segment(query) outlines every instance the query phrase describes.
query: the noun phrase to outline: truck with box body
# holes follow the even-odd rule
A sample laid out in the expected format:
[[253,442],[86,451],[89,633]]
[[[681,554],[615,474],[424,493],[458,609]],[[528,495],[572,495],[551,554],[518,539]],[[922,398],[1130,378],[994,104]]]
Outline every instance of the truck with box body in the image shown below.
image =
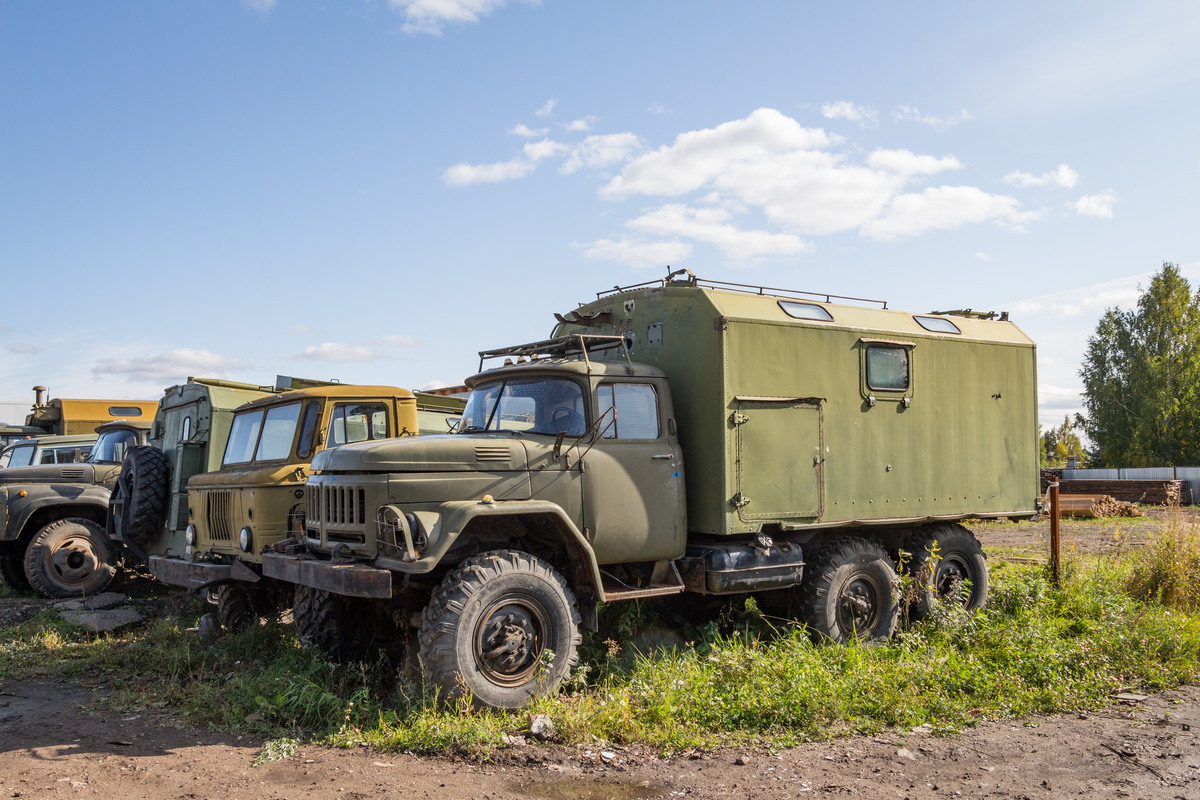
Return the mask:
[[918,590],[911,611],[919,616],[946,595],[973,609],[987,598],[987,567],[980,544],[960,522],[969,518],[1028,518],[1037,514],[1035,345],[1004,315],[904,312],[847,298],[704,281],[679,272],[662,281],[609,291],[563,316],[549,340],[483,352],[462,423],[453,435],[345,446],[317,455],[306,486],[305,550],[266,553],[263,574],[308,588],[322,597],[321,617],[301,624],[325,626],[327,640],[348,643],[379,632],[360,629],[391,617],[385,639],[416,630],[424,678],[449,695],[468,693],[479,706],[515,707],[561,683],[575,662],[579,623],[595,630],[598,603],[690,592],[705,595],[751,594],[823,639],[884,638],[897,626],[899,570],[913,574]]
[[101,424],[87,460],[79,463],[58,463],[11,468],[0,471],[0,576],[14,588],[35,590],[47,597],[71,597],[91,595],[103,590],[114,576],[119,555],[103,532],[110,494],[121,472],[122,463],[128,449],[146,441],[150,421],[117,421]]
[[[82,437],[79,441],[95,441],[95,428],[106,422],[121,420],[138,420],[152,418],[156,405],[153,401],[130,400],[64,399],[58,398],[47,401],[45,397],[46,387],[34,386],[35,401],[23,425],[0,425],[0,447],[39,437],[68,435]],[[28,463],[42,463],[36,459]]]
[[[345,444],[449,430],[447,419],[461,411],[463,400],[394,387],[329,384],[307,381],[305,387],[253,398],[225,414],[221,426],[213,426],[202,453],[194,440],[169,432],[185,423],[177,412],[175,424],[164,418],[162,435],[147,448],[131,452],[125,494],[139,499],[115,525],[118,536],[143,553],[154,576],[164,583],[211,592],[217,601],[219,619],[226,628],[238,628],[292,606],[294,590],[261,577],[261,552],[281,541],[299,537],[302,531],[303,487],[311,457],[320,450]],[[280,378],[279,388],[296,380]]]

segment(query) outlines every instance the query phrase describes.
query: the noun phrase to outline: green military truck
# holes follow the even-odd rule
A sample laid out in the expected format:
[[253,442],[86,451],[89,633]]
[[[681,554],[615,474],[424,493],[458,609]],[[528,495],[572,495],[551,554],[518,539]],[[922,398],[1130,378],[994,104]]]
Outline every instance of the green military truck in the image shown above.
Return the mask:
[[[292,605],[294,588],[261,578],[261,553],[277,544],[299,539],[302,532],[303,488],[310,460],[320,450],[344,444],[449,430],[448,419],[461,412],[464,402],[453,397],[411,392],[397,387],[307,383],[306,388],[262,396],[240,405],[206,440],[206,450],[189,452],[196,444],[182,434],[171,437],[172,422],[164,420],[162,437],[129,454],[126,495],[138,501],[125,507],[114,500],[117,535],[146,556],[151,571],[161,582],[214,593],[220,622],[227,628],[241,627]],[[175,428],[185,424],[177,412]],[[300,602],[307,602],[308,595],[301,591]]]
[[967,518],[1030,518],[1037,514],[1035,345],[1004,315],[905,312],[847,298],[703,281],[684,271],[661,281],[613,290],[559,318],[551,340],[481,352],[481,372],[466,381],[473,390],[456,434],[350,445],[316,455],[305,491],[305,553],[266,553],[263,574],[320,593],[322,614],[296,624],[326,628],[326,640],[348,642],[371,635],[394,640],[416,629],[424,678],[450,696],[468,693],[480,706],[516,707],[561,684],[575,662],[579,624],[596,629],[598,603],[685,593],[708,595],[752,594],[828,641],[887,638],[898,624],[900,569],[920,577],[912,612],[919,615],[946,594],[974,608],[987,599],[987,565],[977,539],[960,523]]
[[113,487],[106,523],[107,534],[124,552],[127,559],[144,566],[151,552],[183,553],[185,549],[183,530],[187,517],[187,482],[193,475],[217,469],[220,465],[235,409],[248,402],[280,393],[290,388],[290,379],[280,376],[275,386],[253,384],[226,380],[189,377],[185,383],[167,388],[159,403],[147,444],[130,449],[120,478]]
[[92,595],[103,590],[114,577],[118,555],[103,532],[110,494],[121,472],[121,466],[128,449],[146,441],[150,421],[116,421],[100,425],[88,459],[79,463],[58,463],[11,468],[0,471],[0,574],[8,585],[20,589],[33,589],[48,597],[72,597]]

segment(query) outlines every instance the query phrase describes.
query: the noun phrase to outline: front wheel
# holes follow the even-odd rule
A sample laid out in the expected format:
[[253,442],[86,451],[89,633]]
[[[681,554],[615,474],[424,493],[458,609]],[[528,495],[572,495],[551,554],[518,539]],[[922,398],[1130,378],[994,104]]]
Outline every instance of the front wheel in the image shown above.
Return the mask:
[[911,620],[919,620],[929,617],[938,603],[954,599],[969,611],[981,608],[986,602],[989,589],[988,570],[985,555],[977,539],[969,530],[959,525],[946,524],[915,532],[906,541],[904,548],[911,556],[907,571],[914,579],[914,595],[907,609]]
[[888,639],[897,628],[899,616],[898,586],[899,581],[892,562],[883,548],[875,542],[858,537],[842,537],[817,550],[809,564],[798,594],[798,615],[817,639],[841,643],[854,640],[873,641]]
[[580,616],[575,607],[575,598],[566,582],[552,566],[536,556],[516,550],[498,550],[471,557],[444,578],[423,613],[420,629],[420,661],[425,680],[440,689],[446,698],[469,696],[477,707],[517,709],[536,696],[552,693],[564,682],[577,661]]
[[80,518],[67,518],[50,523],[37,532],[27,548],[24,559],[25,573],[31,587],[46,597],[59,598],[87,596],[97,594],[107,587],[115,575],[114,557],[109,542],[100,526],[88,520]]

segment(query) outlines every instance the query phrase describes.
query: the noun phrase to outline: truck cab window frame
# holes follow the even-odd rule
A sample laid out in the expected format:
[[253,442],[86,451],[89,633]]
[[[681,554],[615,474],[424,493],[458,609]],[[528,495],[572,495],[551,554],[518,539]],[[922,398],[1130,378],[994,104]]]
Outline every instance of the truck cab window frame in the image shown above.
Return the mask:
[[653,384],[640,382],[603,382],[597,389],[597,407],[601,438],[608,440],[656,440],[662,437],[662,426],[660,420],[660,404],[656,388]]

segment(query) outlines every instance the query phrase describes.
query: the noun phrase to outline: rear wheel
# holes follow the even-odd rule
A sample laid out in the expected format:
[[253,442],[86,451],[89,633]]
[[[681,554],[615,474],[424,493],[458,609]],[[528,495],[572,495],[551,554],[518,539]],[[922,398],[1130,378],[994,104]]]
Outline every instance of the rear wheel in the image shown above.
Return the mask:
[[799,590],[797,616],[805,623],[816,638],[836,642],[885,640],[896,630],[899,616],[898,590],[899,582],[891,559],[879,544],[863,538],[842,537],[817,550],[810,562]]
[[47,597],[75,597],[98,594],[109,584],[115,575],[114,556],[102,529],[96,524],[83,518],[69,518],[49,523],[35,535],[26,551],[24,560],[25,574],[32,588]]
[[912,555],[906,572],[914,578],[913,598],[908,605],[909,619],[917,620],[928,618],[938,603],[953,598],[969,611],[981,608],[986,602],[989,589],[988,571],[985,554],[973,533],[960,525],[947,524],[934,526],[912,534],[905,543],[905,550]]
[[449,698],[469,695],[477,706],[505,709],[519,708],[535,697],[556,691],[576,664],[580,618],[574,596],[564,579],[544,560],[518,550],[499,550],[472,557],[448,574],[434,593],[423,614],[420,629],[420,662],[425,679]]

